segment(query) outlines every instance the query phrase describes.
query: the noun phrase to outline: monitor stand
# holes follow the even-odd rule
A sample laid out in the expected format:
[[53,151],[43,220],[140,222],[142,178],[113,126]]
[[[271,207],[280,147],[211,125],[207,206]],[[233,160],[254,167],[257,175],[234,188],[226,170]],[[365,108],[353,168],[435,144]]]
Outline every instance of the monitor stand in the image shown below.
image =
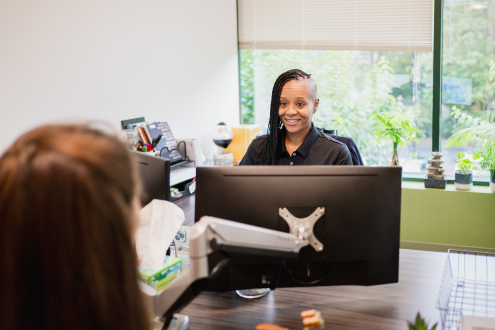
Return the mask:
[[259,289],[252,289],[240,290],[236,290],[236,294],[239,296],[243,298],[250,299],[254,299],[263,297],[267,295],[267,294],[271,292],[271,289],[267,288],[261,288]]

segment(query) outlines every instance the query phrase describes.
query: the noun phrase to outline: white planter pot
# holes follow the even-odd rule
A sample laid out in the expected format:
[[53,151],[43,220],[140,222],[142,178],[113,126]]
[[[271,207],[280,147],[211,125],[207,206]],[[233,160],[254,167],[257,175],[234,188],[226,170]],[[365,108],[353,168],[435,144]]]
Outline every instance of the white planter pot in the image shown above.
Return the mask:
[[[455,186],[457,190],[461,190],[466,191],[472,189],[473,185],[473,183],[467,184],[462,184],[455,182]],[[493,190],[494,189],[495,189],[494,187],[493,189],[492,187],[492,192]]]
[[490,187],[493,193],[495,193],[495,169],[490,169]]
[[472,172],[465,173],[459,172],[461,171],[456,171],[455,174],[455,186],[457,190],[465,190],[463,191],[469,190],[472,188],[473,184],[472,176]]

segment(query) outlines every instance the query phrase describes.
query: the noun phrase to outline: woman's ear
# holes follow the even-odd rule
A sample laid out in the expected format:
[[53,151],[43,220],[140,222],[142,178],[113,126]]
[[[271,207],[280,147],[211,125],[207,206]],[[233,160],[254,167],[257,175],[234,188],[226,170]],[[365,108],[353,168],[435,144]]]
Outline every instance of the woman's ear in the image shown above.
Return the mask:
[[316,99],[314,105],[313,113],[315,113],[317,110],[319,103],[319,99]]

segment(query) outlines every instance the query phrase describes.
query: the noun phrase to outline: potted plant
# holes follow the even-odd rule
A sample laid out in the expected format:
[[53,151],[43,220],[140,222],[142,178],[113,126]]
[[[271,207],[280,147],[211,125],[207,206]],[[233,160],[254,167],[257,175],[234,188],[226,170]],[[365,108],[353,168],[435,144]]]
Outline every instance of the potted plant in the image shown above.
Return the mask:
[[398,112],[394,113],[375,113],[376,118],[373,123],[374,125],[375,133],[380,136],[392,140],[393,144],[393,155],[391,164],[392,166],[399,165],[398,153],[397,151],[398,145],[402,146],[411,140],[418,142],[417,135],[425,136],[419,129],[415,128],[413,122],[409,116]]
[[481,169],[490,173],[490,185],[491,189],[495,194],[495,141],[490,143],[486,143],[475,155],[480,161],[480,165]]
[[483,170],[490,172],[490,185],[491,189],[495,194],[495,123],[485,123],[477,126],[464,129],[454,134],[447,140],[446,145],[447,147],[458,146],[463,146],[472,141],[477,141],[485,144],[473,155],[473,160],[480,159],[480,165]]
[[433,327],[429,328],[427,323],[426,323],[425,319],[422,318],[419,312],[418,312],[414,323],[407,321],[409,330],[435,330],[437,325],[438,324],[433,325]]
[[[455,185],[456,189],[461,190],[469,190],[472,188],[473,184],[471,167],[473,162],[465,157],[465,153],[461,152],[457,155],[459,159],[455,161],[458,165],[458,169],[455,173]],[[475,154],[473,157],[473,160],[476,160],[480,157]],[[472,170],[477,170],[477,168],[473,166]]]

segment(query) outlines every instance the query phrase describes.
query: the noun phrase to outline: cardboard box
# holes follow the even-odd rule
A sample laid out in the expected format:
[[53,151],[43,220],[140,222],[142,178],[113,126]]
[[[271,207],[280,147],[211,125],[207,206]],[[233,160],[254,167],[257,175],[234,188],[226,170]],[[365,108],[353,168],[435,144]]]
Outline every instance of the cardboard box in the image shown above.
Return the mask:
[[242,159],[252,141],[259,135],[261,134],[261,129],[259,125],[240,125],[232,127],[233,139],[229,146],[222,151],[225,153],[233,153],[234,157],[234,164],[235,164]]
[[182,269],[182,264],[181,259],[177,258],[167,258],[165,265],[161,269],[155,270],[148,269],[144,270],[139,268],[139,273],[142,281],[152,287],[157,291],[161,291],[174,279],[181,273]]

